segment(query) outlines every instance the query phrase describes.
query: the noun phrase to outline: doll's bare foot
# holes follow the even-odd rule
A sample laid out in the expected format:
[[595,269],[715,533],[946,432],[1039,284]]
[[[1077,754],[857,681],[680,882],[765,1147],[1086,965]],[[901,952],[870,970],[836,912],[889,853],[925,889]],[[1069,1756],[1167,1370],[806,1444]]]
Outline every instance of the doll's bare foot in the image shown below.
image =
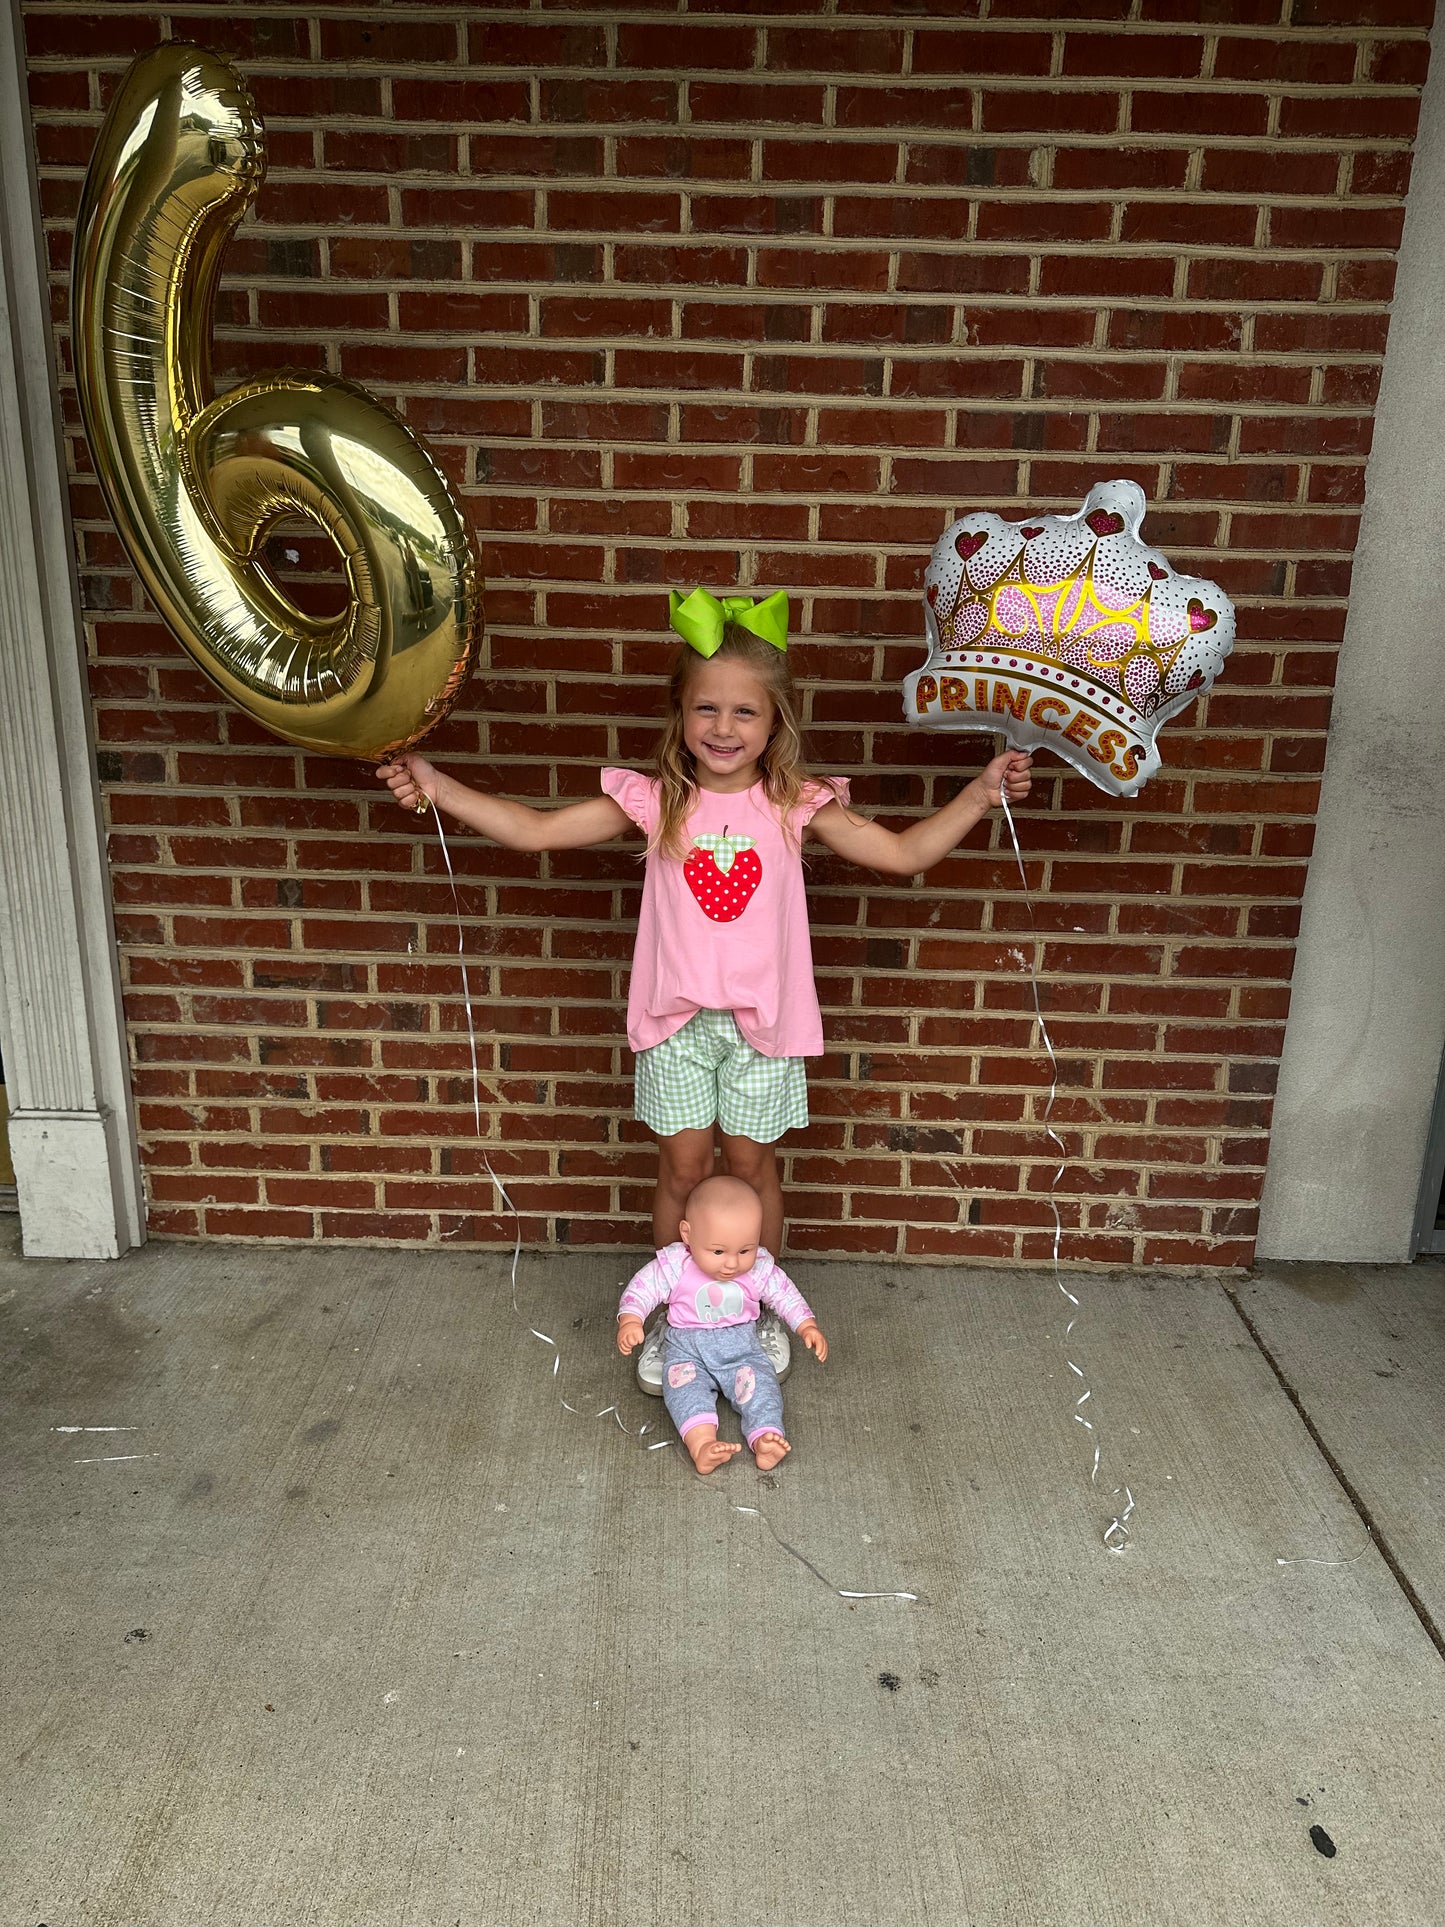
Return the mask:
[[719,1468],[742,1449],[740,1444],[719,1441],[715,1428],[698,1426],[689,1431],[684,1442],[699,1475],[707,1475]]
[[758,1469],[766,1471],[777,1465],[791,1450],[790,1444],[781,1433],[769,1431],[760,1435],[751,1447]]

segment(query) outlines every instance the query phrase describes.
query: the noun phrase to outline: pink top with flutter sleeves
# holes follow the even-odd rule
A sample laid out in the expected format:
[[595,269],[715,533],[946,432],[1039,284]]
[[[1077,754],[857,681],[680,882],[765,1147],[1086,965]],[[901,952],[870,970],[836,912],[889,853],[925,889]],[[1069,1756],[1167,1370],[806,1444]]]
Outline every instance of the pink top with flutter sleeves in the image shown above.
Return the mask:
[[[700,1008],[730,1009],[744,1038],[766,1057],[801,1057],[823,1052],[822,1025],[814,980],[800,849],[802,827],[835,795],[846,804],[850,787],[844,778],[810,783],[792,817],[792,841],[759,784],[746,791],[723,794],[700,789],[686,828],[692,845],[683,860],[649,851],[629,992],[627,1041],[636,1052],[670,1037]],[[607,767],[600,783],[650,839],[658,821],[658,779],[634,771]]]

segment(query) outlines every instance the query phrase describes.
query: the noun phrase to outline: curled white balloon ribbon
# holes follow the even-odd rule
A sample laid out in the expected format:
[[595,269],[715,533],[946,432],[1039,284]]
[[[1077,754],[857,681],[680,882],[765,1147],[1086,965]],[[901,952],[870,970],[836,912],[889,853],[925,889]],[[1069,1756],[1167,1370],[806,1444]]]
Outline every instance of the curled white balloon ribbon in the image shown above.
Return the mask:
[[[560,1374],[561,1352],[556,1339],[529,1323],[518,1302],[518,1271],[521,1248],[520,1217],[512,1198],[494,1169],[484,1144],[480,1100],[481,1082],[477,1050],[476,1026],[465,949],[460,898],[439,809],[431,810],[448,876],[454,906],[459,970],[462,983],[470,1059],[475,1134],[482,1147],[482,1158],[487,1174],[511,1218],[514,1233],[510,1269],[510,1296],[513,1313],[531,1336],[550,1348],[553,1354],[551,1376],[555,1381]],[[614,1403],[592,1415],[599,1418],[611,1415],[628,1436],[641,1439],[651,1428],[651,1423],[644,1424],[636,1434],[627,1427]],[[581,1411],[558,1393],[562,1409],[579,1416]]]
[[[483,1139],[480,1097],[481,1086],[472,995],[466,960],[460,898],[439,809],[432,812],[453,898],[457,939],[457,951],[468,1035],[475,1131],[480,1144]],[[549,1347],[553,1355],[550,1375],[555,1382],[560,1375],[561,1349],[555,1339],[529,1322],[518,1301],[518,1271],[521,1248],[520,1216],[502,1180],[497,1176],[483,1143],[482,1158],[487,1174],[510,1216],[514,1232],[510,1271],[510,1295],[513,1314],[532,1337]],[[811,1560],[780,1536],[762,1508],[728,1502],[731,1511],[760,1519],[778,1545],[833,1592],[844,1600],[893,1599],[916,1602],[918,1594],[902,1590],[864,1591],[838,1588]],[[650,1420],[635,1431],[627,1426],[615,1401],[589,1415],[599,1419],[610,1415],[626,1435],[641,1442],[652,1429]],[[561,1408],[576,1416],[588,1416],[558,1391]],[[664,1449],[675,1443],[666,1437],[644,1446],[649,1451]]]
[[[1066,1365],[1082,1387],[1074,1403],[1073,1418],[1088,1433],[1092,1445],[1091,1484],[1097,1487],[1102,1460],[1101,1437],[1097,1419],[1086,1415],[1084,1407],[1090,1404],[1093,1396],[1083,1369],[1070,1354],[1069,1342],[1082,1313],[1081,1301],[1065,1284],[1060,1266],[1062,1223],[1056,1198],[1057,1187],[1067,1164],[1067,1148],[1051,1122],[1058,1089],[1058,1060],[1042,1010],[1036,964],[1031,957],[1029,966],[1031,990],[1040,1036],[1051,1066],[1051,1085],[1041,1121],[1061,1160],[1052,1176],[1047,1196],[1053,1220],[1052,1263],[1055,1284],[1071,1309],[1062,1337]],[[1124,1486],[1114,1488],[1110,1498],[1117,1503],[1122,1495],[1124,1502],[1103,1534],[1103,1544],[1112,1552],[1123,1552],[1130,1537],[1129,1520],[1136,1507],[1132,1491]],[[1000,800],[1014,850],[1032,934],[1037,937],[1037,924],[1015,824],[1008,802],[1005,784],[1000,785]]]
[[[1068,1342],[1083,1312],[1079,1298],[1065,1285],[1060,1267],[1062,1224],[1055,1193],[1067,1163],[1067,1149],[1051,1122],[1058,1088],[1058,1061],[1041,1007],[1036,967],[1030,962],[1031,991],[1041,1039],[1051,1065],[1051,1086],[1042,1117],[1046,1133],[1061,1158],[1049,1184],[1048,1200],[1053,1219],[1052,1261],[1055,1284],[1071,1309],[1062,1337],[1067,1367],[1083,1387],[1074,1405],[1074,1419],[1089,1433],[1092,1444],[1091,1483],[1097,1487],[1102,1458],[1098,1421],[1085,1415],[1083,1408],[1093,1400],[1084,1371],[1068,1353]],[[1103,1534],[1103,1543],[1110,1551],[1123,1552],[1130,1538],[1129,1521],[1137,1506],[1131,1489],[1126,1485],[1113,1487],[1112,1501],[1125,1500]],[[1000,800],[1012,842],[1032,934],[1038,935],[1020,844],[1005,790],[1001,785]],[[1364,1557],[1374,1543],[1372,1528],[1366,1524],[1368,1543],[1355,1554],[1344,1558],[1277,1557],[1275,1563],[1278,1568],[1300,1565],[1332,1567],[1350,1565]]]

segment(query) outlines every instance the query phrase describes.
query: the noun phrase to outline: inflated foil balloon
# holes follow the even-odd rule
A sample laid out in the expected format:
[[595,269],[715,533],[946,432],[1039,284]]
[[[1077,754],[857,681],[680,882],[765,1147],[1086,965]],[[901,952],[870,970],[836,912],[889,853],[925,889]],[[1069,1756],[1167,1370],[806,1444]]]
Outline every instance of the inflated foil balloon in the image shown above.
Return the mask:
[[[210,361],[213,309],[224,249],[264,176],[264,133],[249,91],[225,59],[193,46],[170,42],[139,58],[126,74],[105,117],[85,185],[76,231],[72,313],[77,388],[95,466],[122,541],[155,605],[182,644],[224,693],[277,736],[305,748],[378,760],[416,741],[447,712],[471,667],[480,636],[479,574],[464,516],[429,452],[395,415],[361,389],[321,373],[269,372],[213,400]],[[341,616],[319,619],[296,609],[264,569],[260,545],[276,522],[299,515],[318,523],[341,552],[351,594]]]
[[1113,795],[1134,795],[1160,766],[1156,732],[1213,683],[1235,639],[1235,612],[1227,596],[1212,582],[1177,574],[1164,556],[1138,539],[1146,504],[1140,487],[1119,479],[1094,486],[1077,514],[1010,522],[988,512],[972,512],[950,526],[935,546],[925,576],[925,616],[930,645],[929,662],[904,680],[904,715],[915,724],[940,729],[1002,733],[1012,747],[1031,750],[1044,745]]

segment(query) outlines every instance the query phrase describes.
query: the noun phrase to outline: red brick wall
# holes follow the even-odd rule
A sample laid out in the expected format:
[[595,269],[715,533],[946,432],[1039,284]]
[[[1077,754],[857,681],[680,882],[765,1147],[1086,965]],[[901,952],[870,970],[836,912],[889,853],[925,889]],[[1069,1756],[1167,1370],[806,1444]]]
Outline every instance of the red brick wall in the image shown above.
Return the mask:
[[[921,882],[893,883],[817,859],[810,891],[830,1055],[813,1069],[814,1124],[786,1153],[795,1251],[1033,1261],[1047,1253],[1049,1153],[1025,960],[1036,961],[1062,1063],[1066,1258],[1156,1264],[1249,1261],[1292,956],[1427,46],[1430,0],[912,0],[907,6],[642,4],[632,6],[125,8],[26,5],[36,129],[62,345],[70,224],[100,109],[129,57],[168,30],[235,55],[269,126],[270,180],[230,256],[216,360],[221,381],[290,361],[369,383],[423,431],[471,505],[489,579],[489,658],[434,753],[506,794],[541,802],[594,793],[598,765],[647,759],[659,711],[667,585],[789,587],[818,767],[855,773],[860,804],[896,824],[940,802],[979,761],[970,745],[903,729],[896,685],[921,658],[920,569],[940,528],[969,506],[1073,508],[1094,479],[1133,476],[1154,503],[1147,533],[1238,600],[1241,639],[1218,689],[1162,737],[1166,768],[1134,802],[1112,802],[1046,758],[1022,830],[1039,899],[1036,942],[998,824]],[[75,510],[154,1234],[490,1244],[511,1237],[478,1173],[449,902],[433,837],[385,805],[355,768],[282,748],[224,705],[148,611],[106,519],[67,393]],[[652,1151],[630,1115],[622,997],[639,881],[635,847],[536,858],[464,842],[457,853],[481,999],[491,1155],[520,1203],[528,1242],[644,1244]]]

